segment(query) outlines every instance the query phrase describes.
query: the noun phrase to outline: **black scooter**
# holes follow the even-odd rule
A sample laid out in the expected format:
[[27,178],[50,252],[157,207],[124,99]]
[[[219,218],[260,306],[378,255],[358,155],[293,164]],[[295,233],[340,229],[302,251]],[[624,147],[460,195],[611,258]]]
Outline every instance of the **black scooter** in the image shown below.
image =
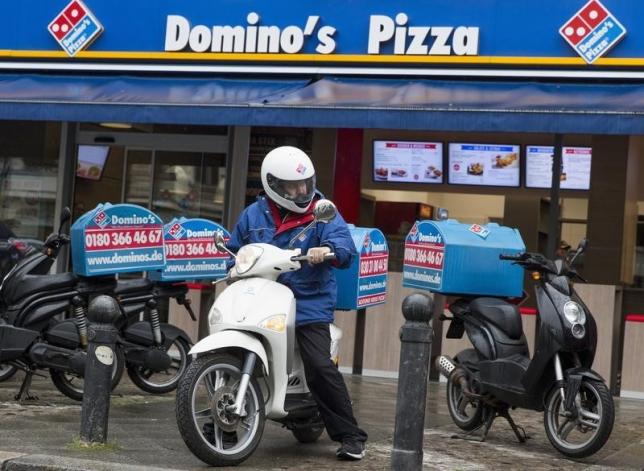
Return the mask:
[[[121,332],[119,339],[112,381],[112,388],[118,384],[127,363],[129,377],[143,390],[153,393],[163,393],[173,390],[189,361],[188,351],[191,343],[186,333],[172,325],[160,323],[156,303],[161,299],[174,298],[187,309],[194,321],[195,316],[186,297],[187,287],[145,280],[119,281],[112,277],[89,278],[76,276],[72,273],[47,274],[60,249],[69,242],[69,236],[61,231],[70,216],[68,209],[63,214],[58,232],[49,236],[42,252],[33,252],[14,266],[4,279],[0,289],[0,369],[6,372],[2,379],[9,379],[17,368],[24,370],[27,375],[15,400],[30,399],[29,389],[33,375],[41,368],[49,368],[54,385],[64,394],[75,400],[81,400],[83,389],[82,380],[87,342],[87,324],[86,307],[90,298],[100,294],[112,295],[118,299],[123,313],[117,326]],[[62,321],[54,319],[64,312],[73,307],[74,318]],[[136,318],[144,310],[148,312],[150,321],[141,321]]]
[[[484,441],[495,418],[500,416],[507,419],[519,441],[524,442],[528,436],[509,416],[509,409],[518,407],[544,412],[544,427],[551,444],[567,457],[580,458],[591,455],[601,449],[610,435],[614,420],[614,402],[603,378],[591,369],[597,342],[596,324],[589,310],[573,289],[572,280],[576,278],[584,281],[573,268],[575,259],[585,250],[587,242],[583,240],[570,263],[563,260],[552,261],[537,253],[523,253],[519,255],[501,255],[500,259],[512,261],[531,272],[538,283],[535,287],[540,323],[534,356],[530,358],[518,307],[501,299],[488,297],[462,298],[450,304],[449,309],[454,317],[441,317],[451,321],[446,338],[461,338],[465,332],[475,348],[461,351],[453,360],[442,355],[436,361],[438,369],[447,379],[447,403],[450,415],[457,426],[468,432],[457,437]],[[482,428],[483,434],[476,437],[475,432]]]
[[[192,343],[188,335],[182,330],[170,324],[160,322],[157,305],[160,300],[173,298],[186,309],[192,320],[197,321],[187,296],[188,289],[185,283],[168,283],[152,281],[144,278],[131,280],[119,280],[109,294],[119,301],[122,314],[115,325],[119,331],[116,353],[119,371],[115,372],[115,377],[121,377],[124,365],[132,382],[144,391],[154,394],[161,394],[173,391],[177,386],[190,361],[189,353]],[[86,311],[87,301],[90,296],[81,294],[73,299],[75,317],[53,324],[45,334],[48,341],[55,345],[78,349],[85,349],[87,345]],[[50,375],[56,388],[71,399],[82,400],[83,388],[83,376],[75,371],[51,370]],[[147,319],[140,319],[143,312]]]

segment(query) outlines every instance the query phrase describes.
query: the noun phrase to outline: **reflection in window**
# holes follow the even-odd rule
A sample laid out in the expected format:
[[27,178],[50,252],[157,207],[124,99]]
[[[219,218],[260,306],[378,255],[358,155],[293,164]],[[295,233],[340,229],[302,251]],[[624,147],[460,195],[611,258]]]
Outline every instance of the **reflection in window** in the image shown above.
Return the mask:
[[18,237],[42,240],[53,230],[53,225],[57,191],[58,171],[58,158],[60,138],[60,123],[4,121],[0,125],[0,222],[5,230]]
[[166,222],[175,217],[200,217],[212,220],[216,222],[222,222],[223,218],[225,182],[226,178],[225,155],[219,154],[192,152],[179,152],[157,151],[155,161],[154,184],[152,210],[160,216]]
[[150,200],[151,178],[151,172],[152,150],[134,150],[128,149],[127,156],[126,183],[124,203],[136,204],[145,207],[149,207]]

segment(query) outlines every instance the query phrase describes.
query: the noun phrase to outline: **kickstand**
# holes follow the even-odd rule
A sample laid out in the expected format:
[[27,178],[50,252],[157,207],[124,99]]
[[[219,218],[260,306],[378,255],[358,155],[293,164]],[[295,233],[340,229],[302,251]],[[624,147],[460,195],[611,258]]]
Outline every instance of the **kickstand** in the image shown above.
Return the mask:
[[[468,440],[472,441],[485,442],[489,431],[494,421],[498,417],[503,417],[507,420],[520,443],[524,443],[529,438],[524,429],[516,424],[511,417],[507,408],[488,410],[484,415],[484,421],[477,427],[471,431],[452,435],[451,438]],[[483,433],[479,435],[474,434],[483,427]]]
[[[484,421],[474,429],[468,432],[455,434],[452,435],[451,438],[456,439],[460,439],[472,441],[484,442],[491,427],[493,422],[497,415],[496,411],[488,410],[484,411]],[[479,429],[483,428],[483,432],[480,436],[475,434]]]
[[37,396],[31,395],[29,389],[30,389],[34,372],[33,370],[26,370],[26,375],[20,388],[18,394],[14,396],[15,400],[21,403],[38,401],[39,400]]
[[507,408],[505,408],[497,414],[503,417],[507,420],[520,443],[524,443],[528,439],[530,438],[522,427],[518,426],[511,417]]

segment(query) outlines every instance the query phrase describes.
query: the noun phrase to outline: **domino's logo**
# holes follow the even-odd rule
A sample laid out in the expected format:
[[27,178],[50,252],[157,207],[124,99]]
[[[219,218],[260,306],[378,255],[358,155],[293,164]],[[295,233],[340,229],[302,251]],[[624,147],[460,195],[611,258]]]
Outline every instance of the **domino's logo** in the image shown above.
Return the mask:
[[178,223],[174,223],[168,230],[168,234],[177,240],[181,239],[181,238],[185,233],[186,232],[182,225]]
[[363,244],[363,253],[368,255],[371,251],[371,248],[370,237],[368,233],[365,237]]
[[295,170],[299,173],[303,175],[307,168],[304,164],[300,162]]
[[469,231],[475,234],[484,239],[491,233],[488,229],[477,224],[473,224],[469,227]]
[[415,243],[418,239],[418,227],[417,222],[415,222],[408,235],[409,240],[410,240]]
[[560,28],[559,32],[568,43],[589,65],[607,52],[621,40],[626,33],[624,26],[597,0],[590,0],[567,22]]
[[48,26],[48,30],[69,56],[74,56],[77,52],[86,48],[103,30],[102,26],[93,14],[81,0],[73,0],[60,12]]
[[108,222],[108,220],[107,216],[105,212],[101,211],[95,216],[93,220],[95,224],[102,228],[106,226]]

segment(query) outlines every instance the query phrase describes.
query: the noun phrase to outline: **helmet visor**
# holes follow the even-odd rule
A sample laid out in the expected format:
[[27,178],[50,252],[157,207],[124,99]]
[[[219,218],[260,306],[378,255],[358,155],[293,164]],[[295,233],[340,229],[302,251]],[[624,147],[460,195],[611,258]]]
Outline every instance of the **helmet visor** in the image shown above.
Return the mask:
[[267,176],[267,181],[269,186],[276,194],[285,199],[293,202],[300,207],[307,207],[310,203],[313,197],[315,189],[315,175],[305,179],[299,180],[282,180],[269,173]]

